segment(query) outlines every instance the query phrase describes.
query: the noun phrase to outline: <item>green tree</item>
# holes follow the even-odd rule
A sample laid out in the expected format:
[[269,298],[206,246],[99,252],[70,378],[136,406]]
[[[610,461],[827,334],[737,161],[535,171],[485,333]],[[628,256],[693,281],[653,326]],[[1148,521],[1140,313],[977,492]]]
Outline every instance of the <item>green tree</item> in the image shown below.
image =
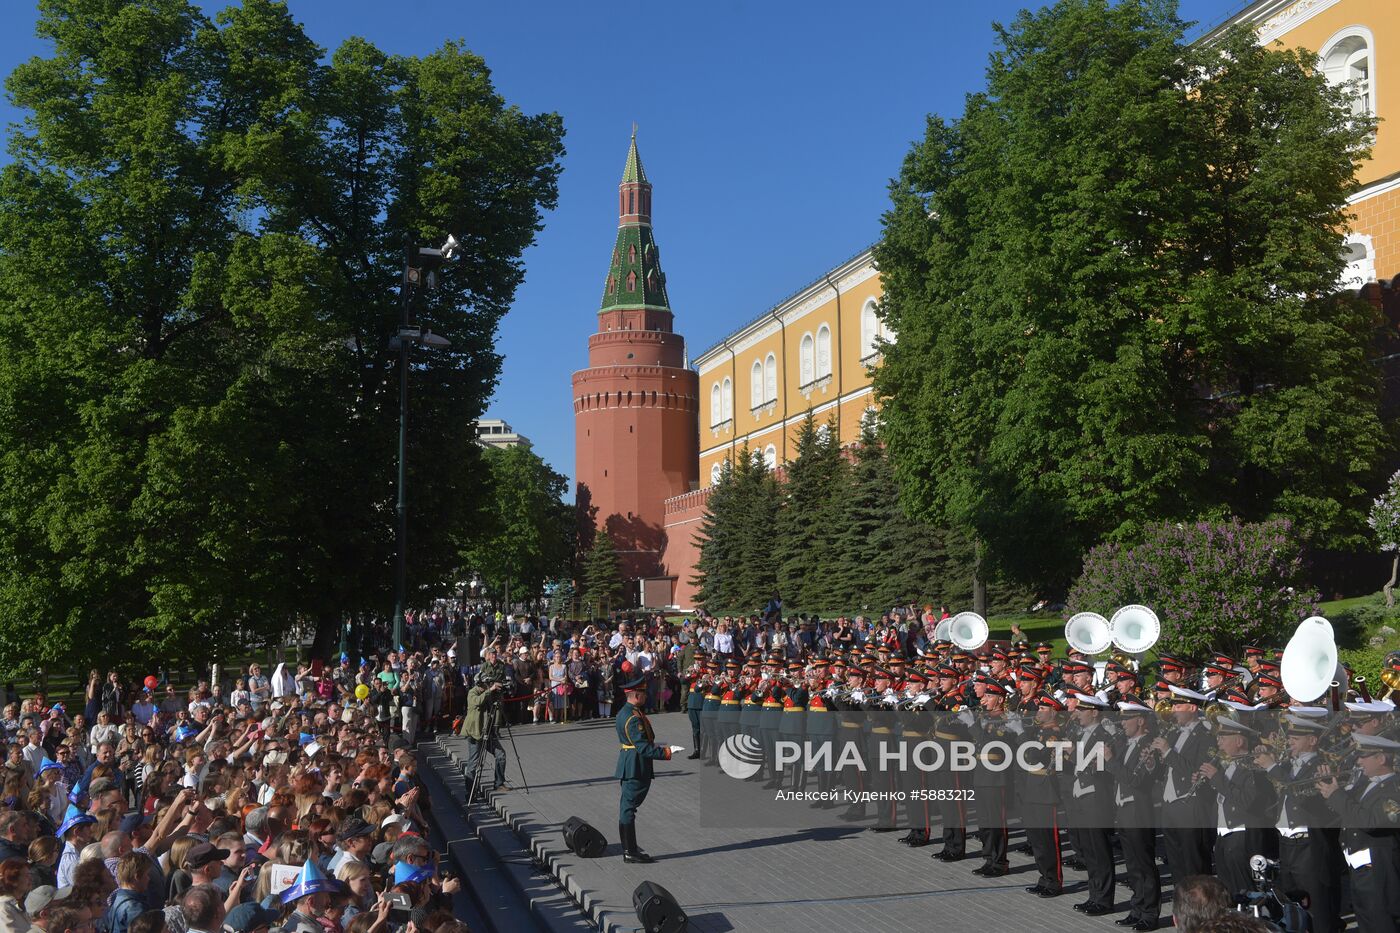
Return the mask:
[[568,571],[572,556],[575,528],[573,507],[562,500],[567,490],[567,479],[553,470],[527,446],[485,449],[482,454],[490,477],[473,540],[461,556],[464,565],[480,572],[498,592],[510,592],[512,599],[529,600],[543,591],[545,582]]
[[697,601],[710,612],[759,612],[777,589],[775,529],[781,507],[781,495],[776,478],[760,454],[745,447],[737,452],[732,463],[725,461],[721,478],[708,499],[706,513],[695,539],[700,551],[695,582],[698,589]]
[[777,587],[783,598],[785,610],[822,610],[841,605],[830,601],[838,596],[832,585],[829,569],[835,555],[835,543],[839,530],[839,515],[848,484],[848,470],[831,421],[819,429],[810,408],[794,439],[796,456],[786,464],[781,491],[781,506],[772,537],[777,576]]
[[596,616],[605,616],[607,612],[620,606],[625,598],[625,587],[616,550],[610,534],[606,529],[599,529],[594,537],[593,545],[586,554],[582,566],[582,586],[585,602],[591,604]]
[[392,601],[394,456],[397,427],[397,355],[385,346],[398,329],[404,245],[436,244],[451,231],[463,242],[463,257],[412,310],[420,323],[452,341],[451,351],[418,354],[412,374],[411,493],[410,532],[410,591],[418,594],[448,581],[479,493],[478,451],[468,427],[480,414],[500,372],[494,332],[524,273],[520,258],[555,199],[563,128],[557,115],[525,116],[494,92],[485,63],[455,42],[421,58],[387,55],[361,39],[349,39],[327,60],[279,1],[247,0],[210,18],[189,0],[41,0],[38,30],[53,52],[20,64],[6,81],[10,100],[28,115],[10,140],[11,162],[0,173],[0,624],[0,667],[180,653],[200,657],[285,630],[293,618],[316,618],[322,645],[330,647],[343,612],[385,611]]
[[1400,470],[1390,477],[1383,493],[1375,499],[1368,516],[1368,522],[1375,536],[1376,541],[1381,551],[1392,553],[1392,567],[1390,576],[1383,588],[1386,608],[1392,608],[1395,603],[1393,591],[1400,573]]
[[1152,0],[1062,0],[1000,28],[984,93],[972,94],[957,122],[933,118],[902,166],[876,254],[885,293],[881,313],[898,334],[875,377],[888,442],[906,505],[918,518],[970,535],[990,569],[1059,588],[1072,578],[1086,549],[1100,540],[1129,540],[1154,519],[1236,514],[1248,521],[1290,516],[1301,532],[1330,547],[1355,547],[1363,541],[1366,485],[1374,479],[1388,440],[1378,417],[1379,372],[1366,361],[1378,323],[1374,309],[1335,289],[1342,263],[1345,204],[1372,125],[1352,116],[1344,89],[1330,88],[1307,54],[1262,47],[1248,29],[1236,29],[1212,45],[1186,45],[1173,5]]

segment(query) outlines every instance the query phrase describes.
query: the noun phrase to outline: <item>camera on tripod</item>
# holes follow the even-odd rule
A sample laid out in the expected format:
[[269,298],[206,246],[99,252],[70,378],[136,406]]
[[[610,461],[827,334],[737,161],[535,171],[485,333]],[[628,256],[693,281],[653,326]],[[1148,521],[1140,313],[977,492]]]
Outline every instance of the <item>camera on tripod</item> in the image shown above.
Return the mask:
[[1271,929],[1287,933],[1308,933],[1311,929],[1310,918],[1302,906],[1277,890],[1278,862],[1259,853],[1250,858],[1252,890],[1237,895],[1236,911],[1263,920]]

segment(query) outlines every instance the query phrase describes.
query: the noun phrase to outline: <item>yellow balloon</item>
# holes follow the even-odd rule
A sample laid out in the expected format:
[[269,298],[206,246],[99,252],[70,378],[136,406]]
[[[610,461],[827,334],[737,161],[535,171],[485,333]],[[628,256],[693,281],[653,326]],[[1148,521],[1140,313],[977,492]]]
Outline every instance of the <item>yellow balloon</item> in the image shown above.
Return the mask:
[[369,695],[370,691],[368,686],[360,683],[355,690],[355,696],[360,700],[365,700]]

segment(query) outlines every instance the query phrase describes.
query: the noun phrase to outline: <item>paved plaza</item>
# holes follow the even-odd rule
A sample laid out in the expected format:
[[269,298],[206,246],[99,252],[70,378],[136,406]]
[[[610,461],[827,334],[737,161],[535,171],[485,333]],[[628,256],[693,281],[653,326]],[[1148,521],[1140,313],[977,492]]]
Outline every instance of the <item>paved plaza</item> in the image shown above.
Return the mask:
[[[638,818],[638,842],[659,861],[652,865],[624,865],[617,836],[618,782],[612,778],[618,747],[611,719],[564,726],[516,726],[514,738],[531,791],[519,790],[520,773],[508,741],[508,781],[518,789],[493,796],[492,803],[502,819],[516,829],[605,932],[638,930],[630,894],[645,879],[661,884],[679,900],[696,931],[830,931],[923,931],[931,928],[1058,931],[1117,930],[1111,921],[1126,914],[1127,889],[1119,884],[1122,912],[1095,920],[1081,917],[1070,906],[1083,900],[1084,874],[1066,872],[1067,894],[1052,900],[1041,900],[1022,890],[1036,879],[1030,856],[1012,852],[1011,875],[986,881],[970,873],[981,861],[970,859],[949,866],[931,859],[937,845],[912,850],[896,842],[901,833],[877,833],[859,823],[849,827],[786,831],[704,828],[701,815],[702,795],[698,761],[684,760],[691,743],[688,720],[680,713],[652,717],[658,743],[688,746],[680,760],[656,763],[657,776]],[[605,857],[590,860],[574,857],[563,844],[561,824],[576,814],[602,831],[610,843]],[[465,755],[465,739],[447,738],[440,742],[455,759]]]

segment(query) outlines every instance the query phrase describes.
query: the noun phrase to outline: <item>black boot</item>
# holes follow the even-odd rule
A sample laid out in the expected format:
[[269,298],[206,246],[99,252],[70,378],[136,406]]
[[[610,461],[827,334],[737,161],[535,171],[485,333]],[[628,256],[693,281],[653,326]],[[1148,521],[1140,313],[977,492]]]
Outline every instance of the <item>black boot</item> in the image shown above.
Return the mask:
[[693,734],[694,746],[692,753],[685,757],[689,760],[698,759],[702,757],[701,746],[701,740],[699,734]]
[[655,859],[639,849],[636,840],[635,823],[631,824],[619,824],[619,830],[623,840],[624,849],[623,860],[627,864],[652,863]]

